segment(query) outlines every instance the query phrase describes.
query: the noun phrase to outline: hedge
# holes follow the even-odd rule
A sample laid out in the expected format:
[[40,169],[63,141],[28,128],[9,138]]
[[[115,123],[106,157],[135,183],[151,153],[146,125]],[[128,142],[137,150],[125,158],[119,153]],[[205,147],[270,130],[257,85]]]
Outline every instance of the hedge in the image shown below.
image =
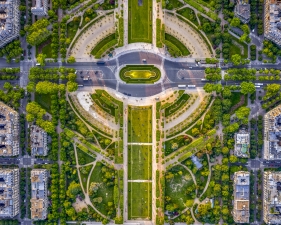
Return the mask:
[[165,117],[171,116],[173,114],[177,111],[178,111],[183,107],[190,97],[188,94],[184,94],[179,98],[178,98],[176,102],[175,102],[171,105],[165,109]]
[[111,34],[104,38],[99,42],[98,42],[92,50],[91,53],[92,55],[96,56],[101,49],[108,43],[113,40],[116,40],[115,35],[115,33],[114,33],[112,34]]
[[113,47],[117,44],[117,40],[116,39],[109,42],[102,48],[100,50],[96,55],[95,57],[96,59],[100,59],[101,57],[104,53],[105,52],[109,49]]
[[124,20],[121,16],[118,20],[119,21],[118,26],[119,26],[118,29],[119,27],[118,31],[119,29],[119,34],[118,47],[122,47],[124,44]]
[[183,44],[176,38],[169,34],[165,33],[165,41],[168,41],[177,47],[180,51],[182,56],[188,56],[190,53],[186,46]]
[[163,47],[161,39],[161,19],[157,18],[156,21],[156,47],[161,48]]

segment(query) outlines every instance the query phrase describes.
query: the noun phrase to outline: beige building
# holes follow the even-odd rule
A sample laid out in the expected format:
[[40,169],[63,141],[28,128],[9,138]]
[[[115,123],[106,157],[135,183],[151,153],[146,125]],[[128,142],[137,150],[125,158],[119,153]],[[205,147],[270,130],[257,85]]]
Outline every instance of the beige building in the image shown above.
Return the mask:
[[263,175],[263,218],[265,223],[270,224],[281,224],[281,172],[271,171],[265,171]]
[[0,102],[0,156],[14,156],[19,154],[19,115],[16,111],[4,104],[4,103]]
[[267,160],[276,160],[281,159],[281,104],[264,115],[264,159]]
[[248,172],[243,171],[239,171],[234,173],[234,206],[232,214],[233,214],[233,218],[236,223],[249,223],[249,215],[250,217],[249,210],[249,201],[250,193],[249,195],[250,183],[250,173]]
[[0,168],[0,219],[7,218],[12,218],[16,216],[19,212],[19,169],[8,169]]
[[264,37],[272,41],[276,44],[280,46],[281,46],[281,1],[275,0],[265,0],[264,11]]
[[31,205],[31,219],[34,220],[45,220],[47,217],[48,202],[47,193],[48,173],[49,172],[45,169],[33,169],[31,172],[31,201],[30,199]]

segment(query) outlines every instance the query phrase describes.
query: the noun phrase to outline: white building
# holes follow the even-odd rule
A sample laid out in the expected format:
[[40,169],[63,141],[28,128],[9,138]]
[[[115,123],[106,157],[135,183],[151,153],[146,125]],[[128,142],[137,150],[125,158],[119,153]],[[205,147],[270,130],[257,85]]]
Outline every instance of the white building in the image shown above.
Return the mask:
[[16,216],[19,212],[19,169],[8,169],[0,168],[0,219],[7,218],[12,218]]
[[281,172],[279,172],[265,171],[263,175],[263,218],[265,223],[270,224],[281,224]]
[[267,160],[280,160],[281,158],[281,104],[264,115],[264,159]]
[[240,130],[239,132],[235,134],[235,139],[234,154],[238,157],[244,158],[248,158],[249,156],[249,152],[250,138],[250,134],[247,132],[243,130]]
[[19,154],[19,116],[17,112],[3,103],[1,101],[0,103],[0,156],[14,156]]
[[47,193],[48,173],[46,169],[33,169],[31,172],[31,200],[30,198],[31,206],[31,219],[34,220],[45,220],[47,217],[48,200],[47,195]]
[[36,0],[35,6],[33,7],[31,7],[31,12],[35,15],[39,16],[43,16],[47,15],[48,8],[48,4],[47,0]]
[[19,37],[20,25],[19,20],[20,22],[19,5],[19,0],[3,0],[5,1],[0,1],[0,47],[2,47],[18,37]]
[[48,152],[48,136],[46,131],[45,131],[41,128],[35,125],[32,125],[30,129],[30,138],[31,152],[32,156],[46,156]]
[[250,176],[249,172],[241,171],[239,171],[234,173],[234,206],[232,214],[233,214],[233,218],[236,223],[249,223],[249,215],[250,217],[249,210],[249,201],[250,193],[249,195],[250,183]]

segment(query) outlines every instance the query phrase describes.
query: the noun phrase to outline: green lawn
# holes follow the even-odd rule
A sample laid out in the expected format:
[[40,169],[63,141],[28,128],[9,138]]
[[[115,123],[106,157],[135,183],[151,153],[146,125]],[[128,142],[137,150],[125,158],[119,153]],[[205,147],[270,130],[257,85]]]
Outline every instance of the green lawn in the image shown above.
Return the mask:
[[101,203],[95,202],[93,202],[93,198],[91,196],[91,200],[93,204],[99,211],[105,215],[107,215],[108,211],[108,203],[111,202],[113,203],[114,202],[113,198],[114,198],[113,194],[114,190],[114,179],[111,179],[113,183],[112,185],[108,186],[104,181],[104,175],[102,172],[102,168],[105,167],[114,177],[114,170],[110,169],[101,163],[99,162],[97,162],[95,167],[91,175],[89,185],[89,189],[90,187],[91,182],[97,183],[99,187],[95,195],[95,198],[100,197],[102,198],[102,202]]
[[240,40],[236,38],[231,35],[231,40],[236,42],[240,45],[242,45],[244,50],[244,54],[242,54],[240,48],[236,45],[232,43],[231,44],[230,43],[229,54],[230,59],[232,55],[237,54],[242,55],[240,56],[244,59],[247,59],[248,57],[248,47],[245,43],[240,41]]
[[188,94],[183,94],[178,100],[171,105],[165,109],[165,116],[167,117],[173,114],[184,106],[187,102],[190,97]]
[[77,147],[77,149],[76,147],[78,160],[79,165],[84,165],[92,162],[96,159],[94,158],[88,154],[84,152]]
[[120,70],[120,78],[127,83],[154,83],[160,79],[161,75],[161,74],[160,70],[156,67],[152,65],[128,65]]
[[191,143],[192,140],[186,135],[182,135],[178,136],[165,142],[165,154],[166,156],[170,154],[180,148]]
[[183,6],[183,2],[182,4],[180,1],[176,0],[169,0],[169,1],[166,5],[166,9],[171,10],[177,8],[179,8]]
[[51,106],[51,99],[49,94],[38,94],[36,91],[35,93],[35,101],[43,108],[47,111],[50,112]]
[[[142,42],[152,43],[152,0],[129,0],[128,5],[129,3],[129,9],[128,36],[128,41],[129,43]],[[141,5],[138,3],[142,3]]]
[[152,108],[151,106],[147,107],[135,107],[129,106],[128,109],[128,142],[131,143],[151,143],[152,141]]
[[136,219],[140,218],[145,219],[151,219],[152,215],[151,205],[152,201],[152,183],[150,182],[143,182],[139,183],[135,182],[128,182],[128,219]]
[[178,10],[177,13],[181,15],[193,23],[197,26],[199,25],[198,21],[195,14],[193,10],[189,8],[183,8],[185,9]]
[[172,177],[168,179],[167,173],[166,172],[165,189],[165,196],[168,196],[172,199],[168,202],[166,202],[166,207],[168,203],[169,204],[174,204],[178,206],[178,211],[185,209],[185,204],[187,200],[192,199],[196,196],[195,190],[191,191],[189,195],[187,195],[186,190],[187,192],[187,188],[191,187],[194,183],[192,179],[191,175],[183,166],[179,165],[178,165],[167,171],[174,175]]
[[152,167],[151,163],[152,153],[152,146],[150,145],[128,145],[128,179],[131,180],[151,180],[152,178]]

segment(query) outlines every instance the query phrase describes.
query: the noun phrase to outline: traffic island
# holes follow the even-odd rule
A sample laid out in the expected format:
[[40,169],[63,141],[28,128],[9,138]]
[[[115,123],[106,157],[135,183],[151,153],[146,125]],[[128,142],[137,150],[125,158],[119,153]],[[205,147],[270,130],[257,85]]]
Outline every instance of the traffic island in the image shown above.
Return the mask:
[[156,67],[152,65],[128,65],[121,69],[119,75],[122,81],[126,82],[127,83],[147,83],[152,84],[156,82],[161,78],[161,74],[160,70]]

